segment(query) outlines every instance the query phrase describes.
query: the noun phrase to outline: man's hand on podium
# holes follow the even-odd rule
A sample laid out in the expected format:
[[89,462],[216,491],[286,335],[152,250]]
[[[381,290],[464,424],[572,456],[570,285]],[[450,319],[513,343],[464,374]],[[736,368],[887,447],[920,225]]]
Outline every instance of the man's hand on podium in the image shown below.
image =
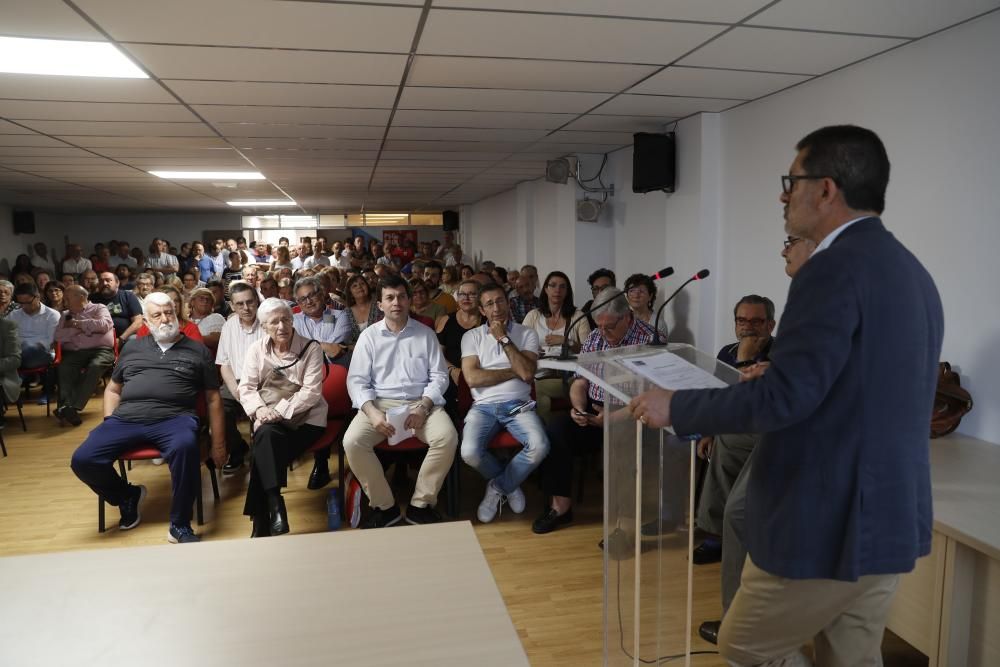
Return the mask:
[[671,426],[670,403],[674,391],[658,388],[647,391],[633,399],[629,404],[628,409],[633,417],[648,426],[656,428]]

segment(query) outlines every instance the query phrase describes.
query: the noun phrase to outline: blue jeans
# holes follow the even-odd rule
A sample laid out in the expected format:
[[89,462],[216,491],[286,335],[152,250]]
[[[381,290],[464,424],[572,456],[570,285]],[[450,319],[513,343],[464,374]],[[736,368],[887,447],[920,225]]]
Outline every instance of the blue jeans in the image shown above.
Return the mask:
[[[542,421],[534,411],[525,411],[513,416],[509,412],[524,402],[519,400],[496,403],[475,403],[466,415],[461,446],[461,456],[464,461],[488,480],[493,480],[496,486],[506,495],[515,491],[531,472],[540,465],[548,453],[550,446]],[[504,468],[487,449],[488,444],[499,432],[504,427],[522,446],[521,450]]]

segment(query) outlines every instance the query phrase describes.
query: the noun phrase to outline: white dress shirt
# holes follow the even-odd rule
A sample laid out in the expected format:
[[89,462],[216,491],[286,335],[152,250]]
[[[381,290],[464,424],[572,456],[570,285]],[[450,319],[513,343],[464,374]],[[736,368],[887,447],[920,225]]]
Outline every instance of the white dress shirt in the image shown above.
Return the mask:
[[317,256],[315,255],[311,255],[304,260],[303,267],[307,269],[317,266],[330,266],[331,264],[330,259],[324,255]]
[[360,409],[364,404],[377,398],[414,401],[427,396],[437,407],[445,404],[444,396],[449,380],[440,344],[434,331],[409,317],[406,324],[400,333],[391,332],[385,319],[369,326],[362,331],[354,349],[347,380],[348,390],[354,406]]
[[18,333],[22,346],[41,345],[48,349],[52,347],[56,328],[60,322],[61,314],[57,311],[41,303],[39,311],[34,314],[28,314],[22,309],[17,309],[8,315],[8,319],[18,323]]
[[851,220],[839,226],[824,238],[817,246],[811,254],[810,257],[830,247],[839,235],[852,225],[871,216],[863,216]]
[[222,328],[216,356],[216,365],[228,365],[237,379],[243,378],[243,367],[246,356],[252,344],[265,337],[265,333],[259,321],[255,319],[251,329],[245,329],[242,325],[238,316],[233,316],[226,321]]
[[114,255],[109,258],[108,263],[109,267],[113,269],[123,263],[133,269],[137,269],[138,267],[137,260],[133,257],[130,256],[123,258],[118,255]]
[[86,271],[92,270],[92,264],[89,259],[82,257],[78,259],[68,258],[62,262],[62,272],[77,275],[81,274]]
[[322,318],[318,321],[301,312],[293,314],[293,327],[297,333],[307,339],[312,339],[322,343],[342,343],[350,339],[351,333],[350,325],[346,316],[342,311],[337,311],[329,308],[324,311]]
[[[463,335],[461,346],[462,359],[472,356],[478,357],[480,368],[485,370],[510,369],[511,363],[501,344],[490,332],[488,324],[483,324],[468,331]],[[518,378],[514,378],[493,386],[470,388],[474,402],[496,403],[514,400],[526,401],[530,399],[531,386]],[[510,320],[508,324],[508,336],[516,347],[520,350],[540,355],[539,339],[535,331]]]

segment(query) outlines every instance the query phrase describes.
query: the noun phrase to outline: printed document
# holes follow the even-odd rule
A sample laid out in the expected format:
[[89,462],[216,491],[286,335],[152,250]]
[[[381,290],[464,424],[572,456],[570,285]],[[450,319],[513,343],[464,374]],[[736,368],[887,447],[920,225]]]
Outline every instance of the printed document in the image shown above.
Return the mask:
[[726,382],[697,366],[668,351],[663,351],[651,355],[618,360],[627,368],[651,381],[661,387],[672,390],[717,388],[724,388],[728,386]]

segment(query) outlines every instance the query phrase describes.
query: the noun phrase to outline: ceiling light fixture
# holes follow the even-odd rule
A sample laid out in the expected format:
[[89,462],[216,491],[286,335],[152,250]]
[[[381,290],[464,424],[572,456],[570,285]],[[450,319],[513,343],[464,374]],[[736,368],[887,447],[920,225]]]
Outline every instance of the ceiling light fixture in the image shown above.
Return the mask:
[[161,171],[156,170],[147,172],[153,175],[164,179],[175,180],[263,180],[266,178],[259,172],[244,172],[210,171],[201,172],[195,171]]
[[292,200],[235,200],[226,202],[228,205],[236,207],[286,207],[297,206],[296,202]]
[[0,37],[0,72],[22,74],[78,76],[120,78],[150,78],[146,74],[113,45],[107,42],[79,41],[7,37]]

